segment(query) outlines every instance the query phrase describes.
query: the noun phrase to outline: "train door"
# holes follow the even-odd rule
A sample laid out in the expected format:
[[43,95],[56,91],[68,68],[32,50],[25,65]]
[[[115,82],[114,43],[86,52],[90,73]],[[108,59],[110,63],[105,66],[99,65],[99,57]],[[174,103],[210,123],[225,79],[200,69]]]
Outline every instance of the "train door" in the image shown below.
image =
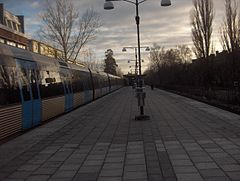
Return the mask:
[[68,68],[62,67],[60,69],[60,73],[61,77],[64,90],[65,98],[65,112],[68,112],[73,109],[73,92],[71,80],[71,74]]
[[39,71],[37,70],[37,66],[36,62],[25,61],[23,60],[18,59],[16,60],[17,70],[18,80],[20,91],[22,106],[23,114],[22,112],[23,125],[23,129],[27,129],[40,124],[41,118],[41,100],[39,88]]

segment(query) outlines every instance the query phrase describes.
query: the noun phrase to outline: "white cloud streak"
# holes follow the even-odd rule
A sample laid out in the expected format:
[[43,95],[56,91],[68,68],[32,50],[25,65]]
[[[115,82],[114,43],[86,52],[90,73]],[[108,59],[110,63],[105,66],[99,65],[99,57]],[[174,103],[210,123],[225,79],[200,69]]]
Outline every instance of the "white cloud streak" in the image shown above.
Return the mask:
[[[154,43],[167,47],[174,47],[180,44],[192,45],[191,37],[190,16],[189,14],[192,7],[192,0],[172,0],[172,6],[164,8],[165,7],[160,7],[160,0],[149,0],[141,5],[139,10],[141,19],[140,29],[141,35],[141,44],[150,46]],[[103,24],[98,35],[97,39],[90,43],[88,46],[96,52],[97,59],[103,60],[105,51],[110,48],[115,52],[115,57],[124,70],[124,72],[128,72],[128,64],[121,63],[122,61],[134,58],[134,53],[123,54],[121,51],[123,46],[136,46],[136,35],[135,12],[135,7],[125,2],[114,2],[115,9],[111,11],[104,11],[103,6],[105,0],[73,0],[75,7],[79,12],[80,15],[85,12],[87,8],[93,8],[100,14]],[[41,22],[38,15],[40,11],[44,10],[44,1],[34,0],[0,0],[0,2],[4,3],[13,13],[25,15],[26,30],[27,34],[34,37],[38,26]],[[218,30],[221,22],[222,22],[224,14],[224,8],[225,0],[214,0],[215,11],[214,30],[214,41],[219,48],[218,35],[219,37]],[[143,58],[147,60],[147,54],[143,54]]]

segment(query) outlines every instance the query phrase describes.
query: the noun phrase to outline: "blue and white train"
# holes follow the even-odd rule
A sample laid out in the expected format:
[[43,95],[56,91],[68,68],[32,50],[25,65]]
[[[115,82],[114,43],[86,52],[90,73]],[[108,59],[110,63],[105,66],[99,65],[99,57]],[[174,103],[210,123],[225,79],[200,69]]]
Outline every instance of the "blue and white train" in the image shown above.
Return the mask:
[[0,140],[23,130],[26,130],[36,126],[56,116],[70,111],[79,106],[94,100],[115,90],[123,86],[123,80],[119,77],[103,73],[98,73],[77,65],[68,63],[14,47],[9,46],[4,44],[0,44]]

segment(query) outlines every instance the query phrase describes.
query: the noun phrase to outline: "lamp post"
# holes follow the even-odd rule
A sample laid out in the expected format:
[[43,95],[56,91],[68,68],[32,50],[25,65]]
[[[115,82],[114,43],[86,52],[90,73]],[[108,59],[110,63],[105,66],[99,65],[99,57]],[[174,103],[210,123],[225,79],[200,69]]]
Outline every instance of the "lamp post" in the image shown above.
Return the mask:
[[[135,74],[137,80],[137,78],[138,72],[137,74],[138,70],[137,71],[138,66],[138,60],[137,51],[138,47],[123,47],[122,52],[126,52],[128,48],[129,49],[134,49],[135,55]],[[140,49],[145,49],[145,51],[150,51],[150,48],[147,46],[142,46],[144,47],[140,47]],[[129,60],[128,63],[130,63]]]
[[135,63],[134,67],[135,65],[135,81],[137,78],[138,70],[137,72],[138,66],[136,60],[132,60],[128,60],[128,63],[132,63],[130,62],[134,61]]
[[[112,1],[123,1],[132,4],[136,6],[136,14],[135,19],[137,27],[137,41],[138,57],[139,75],[139,82],[137,92],[138,100],[140,108],[140,116],[138,116],[134,119],[140,120],[149,119],[149,117],[144,115],[144,102],[145,94],[143,91],[143,84],[141,68],[141,55],[140,48],[141,50],[140,41],[140,31],[139,26],[140,22],[139,11],[139,5],[148,0],[110,0],[105,0],[104,7],[105,10],[109,10],[114,9],[114,5],[113,5]],[[171,0],[161,0],[161,6],[170,6],[171,4]]]

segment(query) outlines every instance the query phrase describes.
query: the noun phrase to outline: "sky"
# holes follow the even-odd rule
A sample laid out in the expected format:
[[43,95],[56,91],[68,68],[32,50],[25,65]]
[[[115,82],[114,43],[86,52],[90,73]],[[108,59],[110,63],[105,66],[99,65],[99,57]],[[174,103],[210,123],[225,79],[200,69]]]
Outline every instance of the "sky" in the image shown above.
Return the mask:
[[[92,8],[99,13],[101,19],[102,25],[96,39],[89,43],[86,48],[89,48],[95,52],[95,57],[98,62],[104,61],[104,52],[108,49],[112,49],[117,63],[124,73],[130,72],[130,66],[135,62],[129,63],[127,61],[135,59],[133,50],[127,50],[127,52],[122,52],[122,48],[126,46],[137,46],[137,42],[135,16],[135,6],[129,3],[123,2],[114,2],[115,10],[105,10],[103,8],[105,0],[72,0],[76,9],[77,9],[80,14],[85,12],[88,8]],[[173,48],[177,45],[187,45],[192,48],[190,17],[190,11],[193,7],[192,0],[171,0],[172,5],[168,7],[160,7],[160,0],[147,0],[139,6],[140,20],[141,46],[148,46],[150,47],[155,43],[166,48]],[[41,21],[40,14],[45,10],[45,0],[0,0],[0,3],[4,3],[5,8],[16,15],[24,15],[25,19],[25,32],[27,36],[34,39],[38,36],[37,34]],[[213,26],[214,30],[213,35],[213,42],[215,45],[215,49],[221,51],[221,47],[219,41],[219,29],[224,17],[224,9],[225,0],[213,0],[214,4],[215,17]],[[149,61],[149,52],[144,52],[144,48],[141,55],[144,60],[142,67],[144,71],[146,69]]]

